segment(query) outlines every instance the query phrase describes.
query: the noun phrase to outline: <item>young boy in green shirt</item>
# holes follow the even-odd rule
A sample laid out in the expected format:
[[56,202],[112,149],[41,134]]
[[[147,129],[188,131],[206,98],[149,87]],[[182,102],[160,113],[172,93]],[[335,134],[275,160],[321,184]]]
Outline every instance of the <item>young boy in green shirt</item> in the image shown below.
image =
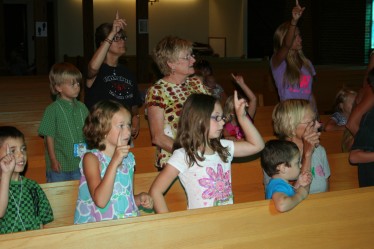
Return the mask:
[[24,136],[17,128],[10,126],[1,126],[0,129],[0,234],[39,229],[49,222],[53,221],[53,213],[49,202],[45,194],[41,188],[36,182],[21,175],[24,170],[27,160],[27,153]]
[[63,62],[53,65],[49,73],[50,87],[52,94],[56,95],[56,100],[46,108],[38,132],[42,136],[44,136],[45,144],[46,148],[45,153],[47,182],[54,182],[80,179],[80,174],[79,167],[80,157],[85,151],[85,143],[82,129],[86,118],[88,114],[88,109],[83,103],[77,100],[80,90],[80,83],[82,80],[82,73],[72,64]]

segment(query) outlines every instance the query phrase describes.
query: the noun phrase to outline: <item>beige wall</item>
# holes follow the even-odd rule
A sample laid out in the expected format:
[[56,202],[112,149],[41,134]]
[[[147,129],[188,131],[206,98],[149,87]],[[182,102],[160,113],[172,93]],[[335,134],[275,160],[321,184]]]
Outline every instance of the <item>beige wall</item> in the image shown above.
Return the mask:
[[[227,38],[227,57],[239,57],[244,53],[243,38],[243,4],[248,0],[159,0],[159,2],[149,6],[149,49],[150,51],[161,38],[167,35],[176,35],[189,40],[205,43],[208,43],[208,36],[222,36]],[[65,53],[70,56],[83,55],[82,20],[82,5],[81,0],[65,0],[63,1],[57,1],[58,16],[56,22],[56,58],[61,61]],[[112,22],[118,9],[120,16],[126,19],[128,24],[127,33],[129,38],[127,44],[128,48],[127,55],[136,55],[136,49],[135,0],[94,0],[94,24],[95,28],[103,22]]]
[[226,37],[226,57],[238,57],[244,54],[243,37],[243,21],[245,6],[245,0],[210,0],[209,13],[209,36],[214,37]]

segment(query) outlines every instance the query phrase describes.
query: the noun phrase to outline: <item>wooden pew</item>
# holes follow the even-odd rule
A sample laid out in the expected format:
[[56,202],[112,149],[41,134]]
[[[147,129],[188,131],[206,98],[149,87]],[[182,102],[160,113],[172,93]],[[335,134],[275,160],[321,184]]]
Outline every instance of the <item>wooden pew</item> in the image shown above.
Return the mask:
[[320,140],[320,144],[325,148],[327,154],[338,153],[342,152],[341,142],[342,140],[343,135],[343,131],[331,131],[327,132],[323,131],[324,132],[321,132]]
[[274,108],[273,104],[272,106],[266,106],[258,107],[256,111],[256,113],[254,117],[254,124],[257,129],[262,136],[269,136],[274,135],[274,133],[272,123],[272,113]]
[[329,181],[329,191],[333,191],[349,189],[357,188],[359,187],[358,180],[358,175],[357,166],[351,165],[349,162],[349,153],[333,153],[331,154],[327,154],[331,173]]
[[371,248],[374,229],[374,217],[372,213],[372,206],[374,202],[374,187],[362,188],[311,195],[291,211],[284,213],[278,213],[271,201],[260,201],[217,207],[192,210],[111,221],[69,226],[4,235],[0,236],[0,248],[7,248],[87,248],[121,248],[125,245],[130,248],[249,248],[289,248],[291,244],[295,247],[310,248]]
[[[39,183],[46,183],[46,175],[45,177],[46,167],[44,153],[44,145],[43,138],[39,140],[35,140],[27,141],[28,151],[28,160],[27,167],[25,172],[25,176],[38,182]],[[131,152],[134,154],[136,163],[136,173],[143,173],[158,172],[154,165],[155,159],[156,147],[152,146],[146,147],[137,147],[131,148]],[[29,152],[32,151],[32,153]]]
[[[54,221],[46,225],[46,228],[59,227],[61,226],[72,225],[74,221],[74,214],[78,193],[79,181],[64,181],[66,182],[61,182],[40,184],[46,195],[52,207],[54,215]],[[186,210],[187,204],[185,193],[178,179],[169,190],[165,197],[167,203],[170,211],[177,211]],[[158,173],[152,173],[134,174],[134,193],[137,194],[141,192],[148,192],[150,187]],[[150,213],[151,210],[142,212],[142,216]]]
[[[240,203],[264,200],[264,194],[262,170],[258,159],[250,162],[232,164],[232,185],[234,196],[234,203]],[[42,184],[41,185],[47,196],[51,204],[54,211],[55,221],[47,225],[47,227],[55,227],[72,224],[78,190],[78,181],[68,181],[65,182]],[[357,168],[348,163],[348,153],[330,154],[328,159],[330,163],[331,172],[330,181],[330,191],[337,191],[358,188]],[[181,211],[186,209],[187,205],[185,193],[178,179],[168,191],[165,196],[170,211]],[[158,173],[155,172],[151,173],[136,173],[134,176],[134,185],[135,193],[148,192],[149,189]]]

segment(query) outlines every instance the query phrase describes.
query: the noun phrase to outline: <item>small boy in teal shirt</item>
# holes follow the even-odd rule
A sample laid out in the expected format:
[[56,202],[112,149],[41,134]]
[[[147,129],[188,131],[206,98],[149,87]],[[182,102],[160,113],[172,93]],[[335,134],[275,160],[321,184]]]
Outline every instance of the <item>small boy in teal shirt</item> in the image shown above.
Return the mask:
[[[297,205],[308,196],[310,183],[312,179],[312,175],[310,171],[302,172],[300,175],[301,161],[300,152],[296,144],[290,141],[284,140],[271,140],[266,143],[261,155],[261,164],[263,169],[271,178],[266,188],[266,199],[273,199],[276,209],[281,212],[289,211]],[[298,180],[294,186],[289,183],[289,181]]]
[[45,153],[47,182],[54,182],[80,179],[80,173],[79,169],[80,157],[86,150],[84,138],[82,129],[86,118],[88,114],[88,109],[83,103],[77,100],[80,90],[80,83],[82,80],[82,73],[72,64],[63,62],[53,65],[49,74],[51,94],[56,95],[56,100],[46,108],[38,131],[40,135],[44,137],[45,143]]

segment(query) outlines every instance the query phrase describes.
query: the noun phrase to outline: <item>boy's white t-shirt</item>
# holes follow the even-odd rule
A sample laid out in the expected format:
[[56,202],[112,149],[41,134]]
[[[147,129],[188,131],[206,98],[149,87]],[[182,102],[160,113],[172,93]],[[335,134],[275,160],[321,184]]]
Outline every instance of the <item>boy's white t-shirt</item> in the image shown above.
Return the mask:
[[228,147],[229,155],[227,161],[227,163],[223,162],[217,153],[210,155],[205,155],[205,161],[199,162],[199,166],[195,164],[190,167],[188,167],[185,150],[182,148],[174,151],[168,163],[180,171],[179,178],[186,192],[188,200],[188,209],[202,208],[229,204],[233,204],[233,196],[231,180],[231,162],[233,158],[234,150],[234,143],[230,140],[221,139],[220,142],[224,147]]

